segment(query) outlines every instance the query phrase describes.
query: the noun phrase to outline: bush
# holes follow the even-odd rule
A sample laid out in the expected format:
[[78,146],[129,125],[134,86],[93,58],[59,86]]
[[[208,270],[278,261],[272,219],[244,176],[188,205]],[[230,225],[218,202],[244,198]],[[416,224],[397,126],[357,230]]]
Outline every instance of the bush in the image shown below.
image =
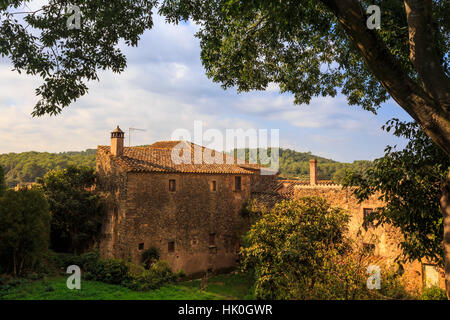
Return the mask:
[[152,247],[143,252],[142,255],[142,261],[145,268],[148,269],[150,268],[152,264],[159,260],[160,256],[160,252],[158,248]]
[[176,278],[167,262],[163,261],[158,261],[151,266],[149,270],[145,270],[141,274],[134,277],[130,284],[130,288],[135,290],[144,291],[158,288],[168,283],[173,282]]
[[185,272],[181,269],[175,274],[175,277],[178,279],[182,279],[186,277],[187,276]]
[[315,197],[308,197],[293,201],[284,201],[278,204],[269,212],[260,217],[250,229],[247,236],[248,247],[242,249],[244,270],[253,269],[255,274],[255,296],[259,299],[311,299],[321,279],[325,277],[330,265],[335,267],[336,263],[331,263],[336,256],[341,255],[349,246],[348,240],[345,236],[349,217],[342,209],[332,207],[323,199]]
[[0,199],[0,261],[2,271],[19,275],[23,274],[30,270],[36,270],[42,262],[45,254],[48,248],[50,229],[50,221],[51,217],[48,204],[42,192],[36,188],[29,189],[22,189],[18,191],[10,190],[6,191]]
[[52,253],[49,257],[53,265],[60,269],[65,273],[66,268],[70,265],[78,265],[82,270],[82,277],[86,280],[93,280],[111,284],[115,284],[125,286],[135,290],[143,291],[147,290],[156,289],[167,283],[174,281],[178,278],[184,278],[185,274],[181,269],[175,276],[167,262],[162,261],[158,261],[154,263],[147,269],[141,266],[126,262],[122,260],[114,259],[101,259],[98,251],[92,251],[80,256],[71,254]]
[[421,296],[421,300],[447,300],[447,298],[446,291],[436,286],[432,286],[432,287],[424,289],[422,294]]

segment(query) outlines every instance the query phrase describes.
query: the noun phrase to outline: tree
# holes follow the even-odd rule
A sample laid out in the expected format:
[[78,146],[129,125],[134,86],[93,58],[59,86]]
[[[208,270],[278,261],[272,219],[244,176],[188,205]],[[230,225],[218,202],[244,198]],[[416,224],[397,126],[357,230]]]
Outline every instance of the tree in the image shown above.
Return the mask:
[[6,182],[4,170],[2,166],[0,166],[0,197],[2,196],[6,189]]
[[39,182],[42,186],[45,195],[49,203],[52,215],[51,228],[51,247],[57,251],[72,252],[79,253],[88,247],[95,240],[101,226],[103,215],[101,197],[90,190],[95,182],[95,173],[93,168],[68,166],[70,167],[60,170],[54,170],[47,173]]
[[[266,89],[270,82],[279,84],[282,91],[295,93],[295,103],[308,103],[314,95],[335,96],[339,87],[347,97],[350,104],[356,104],[374,112],[390,96],[416,121],[438,146],[450,156],[450,81],[448,77],[449,9],[445,0],[407,0],[401,1],[379,0],[311,0],[301,1],[255,0],[251,1],[225,0],[206,1],[200,0],[162,0],[159,12],[175,23],[191,18],[202,26],[198,36],[201,41],[201,56],[209,77],[227,87],[237,86],[241,91]],[[115,72],[124,71],[126,59],[117,46],[122,39],[127,45],[137,46],[141,33],[153,26],[152,11],[158,4],[157,0],[124,1],[78,0],[74,2],[80,10],[82,21],[79,28],[68,28],[67,23],[77,10],[66,12],[66,2],[53,0],[36,11],[16,11],[29,0],[10,0],[0,5],[0,54],[10,58],[16,70],[40,75],[45,83],[36,90],[41,99],[35,107],[34,115],[55,114],[88,91],[84,81],[98,79],[97,69],[111,69]],[[382,28],[368,29],[366,9],[370,5],[379,5],[382,11]]]
[[442,243],[444,226],[440,202],[442,191],[446,184],[447,171],[450,164],[450,159],[420,128],[415,122],[402,122],[397,119],[393,119],[384,126],[387,131],[393,130],[395,136],[408,138],[409,142],[404,149],[397,151],[388,145],[385,156],[375,160],[372,167],[363,173],[352,173],[346,177],[345,186],[357,186],[354,190],[355,196],[361,201],[366,200],[371,195],[380,194],[379,199],[384,201],[386,205],[375,210],[366,222],[387,223],[399,228],[405,237],[401,243],[405,259],[413,260],[425,258],[443,265],[444,259]]
[[[41,97],[33,112],[34,116],[49,114],[54,115],[60,113],[62,109],[80,97],[87,93],[86,81],[98,79],[98,70],[110,69],[118,74],[126,68],[126,58],[119,48],[119,41],[129,46],[136,46],[142,33],[153,26],[151,15],[156,0],[114,0],[110,1],[96,0],[88,0],[66,1],[50,0],[35,11],[28,9],[23,10],[18,8],[27,6],[30,0],[9,0],[0,2],[0,54],[9,58],[16,71],[39,76],[45,81],[35,92]],[[70,23],[76,17],[81,17],[81,29]]]
[[274,299],[289,299],[298,298],[305,293],[305,288],[312,288],[319,279],[327,258],[334,250],[343,252],[349,247],[344,235],[349,217],[339,209],[331,209],[324,199],[316,198],[305,198],[298,201],[284,201],[278,204],[269,212],[262,215],[251,228],[247,236],[248,247],[243,249],[244,265],[246,269],[253,268],[255,273],[256,280],[255,291],[257,298]]
[[18,275],[22,274],[26,267],[31,267],[39,263],[48,248],[50,229],[50,220],[51,218],[48,204],[41,190],[34,188],[30,190],[22,189],[17,191],[9,190],[0,198],[0,261],[4,271],[12,271],[14,275]]
[[255,294],[258,299],[353,299],[384,298],[383,295],[395,296],[399,298],[407,295],[401,284],[392,272],[383,272],[383,282],[381,295],[375,295],[368,290],[366,286],[367,275],[366,270],[368,263],[367,257],[347,236],[347,231],[349,216],[346,212],[339,208],[333,208],[323,199],[316,197],[307,197],[292,201],[284,201],[275,205],[270,212],[264,211],[260,212],[257,206],[248,207],[251,215],[259,217],[251,227],[246,237],[247,246],[242,249],[244,270],[253,270],[256,279],[255,288]]

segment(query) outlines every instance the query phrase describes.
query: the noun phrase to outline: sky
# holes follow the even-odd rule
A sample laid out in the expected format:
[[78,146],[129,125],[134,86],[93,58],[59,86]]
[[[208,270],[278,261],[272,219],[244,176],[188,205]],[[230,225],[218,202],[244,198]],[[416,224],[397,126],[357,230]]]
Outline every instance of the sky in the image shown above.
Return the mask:
[[38,77],[19,75],[5,59],[0,60],[0,153],[32,151],[50,152],[78,151],[109,144],[110,133],[118,124],[125,132],[128,146],[128,127],[146,130],[132,133],[132,145],[150,144],[160,140],[170,140],[175,130],[184,129],[194,132],[194,121],[201,121],[204,130],[215,129],[224,133],[228,129],[279,129],[280,147],[306,152],[344,162],[351,162],[355,160],[372,160],[382,156],[387,145],[404,145],[404,141],[384,132],[381,127],[386,121],[394,117],[404,120],[412,119],[392,100],[384,104],[375,115],[357,106],[349,106],[344,96],[314,98],[309,105],[294,105],[292,94],[280,94],[277,85],[270,85],[268,90],[239,93],[234,89],[223,90],[220,85],[207,78],[200,60],[199,40],[194,36],[199,27],[190,23],[175,26],[166,23],[162,17],[154,16],[155,25],[152,30],[146,31],[137,48],[122,47],[128,59],[126,71],[118,75],[106,70],[99,73],[100,82],[89,82],[89,93],[65,109],[57,116],[32,117],[31,113],[38,99],[34,90],[42,83]]

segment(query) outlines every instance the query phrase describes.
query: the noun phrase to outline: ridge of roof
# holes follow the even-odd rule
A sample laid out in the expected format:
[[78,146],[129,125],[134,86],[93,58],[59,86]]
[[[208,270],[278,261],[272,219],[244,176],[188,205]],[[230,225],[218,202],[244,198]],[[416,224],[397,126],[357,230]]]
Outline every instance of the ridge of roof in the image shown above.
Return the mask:
[[[111,156],[118,165],[128,172],[172,172],[195,173],[222,173],[245,174],[255,174],[255,167],[245,169],[245,165],[238,164],[236,158],[231,157],[225,153],[194,144],[194,143],[182,140],[177,141],[158,141],[151,145],[143,147],[124,147],[123,155],[116,157],[112,157],[110,150],[110,146],[98,146],[98,152],[107,156]],[[193,152],[191,152],[191,163],[174,163],[172,159],[172,150],[180,143],[186,143],[193,151],[196,146],[201,147],[202,152],[209,150],[213,161],[219,157],[223,159],[223,163],[207,162],[202,157],[202,163],[195,163],[193,160]]]

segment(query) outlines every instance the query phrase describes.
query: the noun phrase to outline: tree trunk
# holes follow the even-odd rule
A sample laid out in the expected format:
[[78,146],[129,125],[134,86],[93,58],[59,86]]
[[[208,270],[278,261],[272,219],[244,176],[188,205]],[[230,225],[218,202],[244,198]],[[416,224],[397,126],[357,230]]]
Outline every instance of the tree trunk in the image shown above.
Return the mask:
[[446,288],[447,298],[450,299],[450,171],[449,171],[446,182],[442,188],[442,196],[440,200],[440,203],[443,215],[444,233],[443,240],[444,254],[445,276],[445,284]]
[[[449,80],[443,71],[442,66],[438,67],[438,63],[431,67],[434,55],[428,53],[430,37],[420,32],[429,25],[428,20],[431,16],[431,12],[421,5],[421,1],[406,1],[406,11],[408,18],[410,36],[411,60],[422,81],[426,86],[422,87],[412,79],[382,41],[375,30],[369,30],[366,25],[366,16],[358,0],[321,0],[321,2],[333,12],[362,57],[367,67],[380,82],[390,95],[421,127],[436,144],[450,156],[450,105]],[[422,20],[415,17],[423,15]]]

